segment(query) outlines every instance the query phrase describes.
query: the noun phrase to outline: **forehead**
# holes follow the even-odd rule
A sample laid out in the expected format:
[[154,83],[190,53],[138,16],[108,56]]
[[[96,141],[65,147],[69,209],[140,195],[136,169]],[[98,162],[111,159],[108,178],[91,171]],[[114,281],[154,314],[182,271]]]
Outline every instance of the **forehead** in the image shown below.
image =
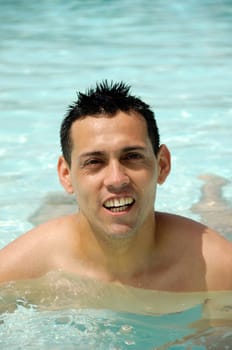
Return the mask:
[[102,115],[98,116],[88,116],[73,123],[71,130],[71,135],[73,147],[73,150],[84,151],[89,151],[89,149],[104,149],[106,148],[110,150],[111,148],[132,146],[136,145],[144,147],[151,145],[148,135],[147,127],[145,119],[141,115],[133,113],[128,114],[124,112],[119,112],[114,116],[106,116]]

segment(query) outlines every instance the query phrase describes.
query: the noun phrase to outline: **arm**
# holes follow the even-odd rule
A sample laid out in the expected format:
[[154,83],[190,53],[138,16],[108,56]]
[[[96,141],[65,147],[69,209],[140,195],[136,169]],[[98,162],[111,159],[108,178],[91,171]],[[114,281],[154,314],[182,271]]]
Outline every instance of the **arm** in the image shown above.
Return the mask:
[[212,344],[214,349],[223,349],[230,348],[231,343],[232,339],[231,329],[232,323],[232,294],[229,290],[228,292],[224,292],[212,293],[207,296],[206,297],[205,301],[202,305],[202,318],[192,324],[187,325],[188,329],[196,331],[192,334],[182,338],[165,344],[157,349],[161,350],[167,350],[178,345],[182,345],[186,348],[194,346],[204,346],[204,348],[210,349]]

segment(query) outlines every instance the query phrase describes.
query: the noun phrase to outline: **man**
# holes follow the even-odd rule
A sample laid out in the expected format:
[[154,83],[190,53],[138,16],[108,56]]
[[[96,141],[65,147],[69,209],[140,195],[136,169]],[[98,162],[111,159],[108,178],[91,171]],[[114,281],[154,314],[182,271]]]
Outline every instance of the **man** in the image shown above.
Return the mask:
[[160,145],[159,135],[154,115],[147,104],[129,93],[129,87],[122,83],[110,84],[105,81],[85,93],[79,93],[77,102],[69,108],[68,113],[61,126],[61,138],[62,154],[58,162],[58,172],[61,183],[68,193],[74,193],[79,207],[79,213],[58,218],[37,227],[11,243],[0,252],[0,281],[34,278],[41,276],[52,270],[61,270],[92,278],[121,283],[148,289],[182,292],[232,290],[232,244],[208,227],[186,218],[165,213],[153,212],[157,186],[164,183],[170,171],[170,154],[166,145]]

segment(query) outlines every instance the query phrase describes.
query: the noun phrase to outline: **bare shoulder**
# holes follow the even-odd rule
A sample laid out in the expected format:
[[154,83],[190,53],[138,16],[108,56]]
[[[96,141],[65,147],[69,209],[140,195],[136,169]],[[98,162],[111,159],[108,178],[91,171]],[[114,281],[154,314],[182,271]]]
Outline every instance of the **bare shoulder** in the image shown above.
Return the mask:
[[74,225],[75,219],[74,215],[70,215],[68,216],[63,216],[49,221],[41,224],[27,232],[21,235],[4,248],[1,250],[3,251],[12,247],[25,244],[25,243],[30,245],[37,244],[45,242],[44,240],[46,239],[46,245],[55,239],[57,240],[61,235],[65,237],[65,233],[70,231],[70,228]]
[[163,232],[170,234],[170,231],[174,237],[177,235],[183,239],[195,238],[197,239],[201,238],[205,244],[209,244],[209,243],[213,244],[215,243],[220,245],[218,246],[225,245],[229,248],[232,246],[232,242],[228,240],[219,233],[207,226],[199,222],[189,218],[182,216],[173,214],[165,213],[161,213],[159,211],[156,215],[158,225]]
[[190,238],[195,239],[201,238],[202,236],[205,232],[207,228],[206,226],[198,222],[186,217],[174,214],[157,212],[156,215],[156,220],[158,227],[162,233],[162,234],[166,234],[170,235],[170,231],[171,232],[173,237],[177,235],[183,239],[187,239],[189,240]]
[[232,290],[232,242],[226,239],[221,235],[213,230],[208,227],[203,237],[202,249],[206,265],[206,276],[207,282],[209,289],[214,290]]
[[206,284],[209,290],[232,290],[232,242],[228,240],[219,233],[208,227],[198,222],[181,216],[176,215],[159,213],[157,217],[158,219],[158,224],[162,228],[166,243],[172,248],[176,246],[176,254],[186,257],[185,263],[190,262],[190,269],[193,265],[195,270],[198,263],[199,267],[199,271],[204,271]]
[[0,282],[9,280],[33,278],[40,276],[55,268],[56,257],[59,256],[69,250],[71,246],[71,236],[74,229],[76,220],[74,215],[70,215],[51,220],[51,221],[44,223],[20,236],[5,247],[0,250]]

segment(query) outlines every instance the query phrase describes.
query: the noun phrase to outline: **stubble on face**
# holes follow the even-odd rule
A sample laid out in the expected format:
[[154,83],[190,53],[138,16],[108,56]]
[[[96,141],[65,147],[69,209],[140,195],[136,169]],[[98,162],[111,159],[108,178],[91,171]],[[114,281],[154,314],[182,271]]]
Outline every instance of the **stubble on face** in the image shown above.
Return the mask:
[[[153,212],[157,175],[157,163],[147,131],[146,123],[140,115],[129,115],[121,112],[113,118],[101,117],[87,117],[74,123],[72,131],[73,146],[71,175],[80,210],[80,214],[86,222],[86,229],[99,236],[104,240],[109,242],[113,240],[119,244],[123,240],[130,240],[141,231],[149,230],[149,225],[154,226],[154,217]],[[120,198],[133,198],[134,204],[124,213],[115,214],[116,209],[108,210],[104,207],[104,202]],[[128,183],[120,188],[123,183],[123,175]]]

